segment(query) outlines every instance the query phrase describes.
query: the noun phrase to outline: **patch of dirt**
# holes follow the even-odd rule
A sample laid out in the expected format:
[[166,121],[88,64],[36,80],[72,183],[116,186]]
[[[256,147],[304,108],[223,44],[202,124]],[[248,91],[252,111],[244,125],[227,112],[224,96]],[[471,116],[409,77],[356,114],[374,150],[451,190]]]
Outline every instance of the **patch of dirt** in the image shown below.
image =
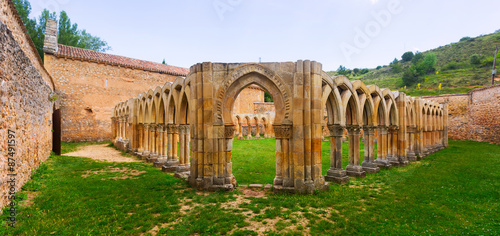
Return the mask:
[[28,191],[26,192],[27,196],[27,199],[22,202],[22,206],[25,207],[29,207],[34,204],[34,199],[38,194],[38,192],[34,192]]
[[[123,168],[114,167],[116,168],[110,168],[102,170],[96,171],[87,170],[81,177],[86,178],[92,175],[96,175],[108,173],[121,173],[125,174],[122,176],[118,176],[108,178],[110,179],[116,179],[114,180],[132,178],[141,174],[146,173],[146,171],[139,171],[135,169],[131,169],[126,167],[121,167]],[[104,178],[101,180],[105,180]]]
[[100,144],[98,145],[93,145],[85,146],[81,147],[78,151],[70,153],[63,154],[63,156],[70,156],[85,157],[90,158],[96,160],[110,162],[139,162],[138,160],[128,157],[122,156],[120,152],[112,147],[108,147],[108,144]]
[[247,197],[264,198],[265,196],[265,192],[263,191],[258,191],[260,190],[255,191],[251,189],[246,188],[242,190],[243,194]]

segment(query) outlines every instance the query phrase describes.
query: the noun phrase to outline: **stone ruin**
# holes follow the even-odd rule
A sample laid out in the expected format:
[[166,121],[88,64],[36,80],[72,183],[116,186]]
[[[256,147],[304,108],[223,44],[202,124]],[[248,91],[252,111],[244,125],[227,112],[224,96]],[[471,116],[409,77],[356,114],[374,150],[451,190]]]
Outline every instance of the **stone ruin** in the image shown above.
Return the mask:
[[[276,175],[273,185],[274,192],[310,193],[327,188],[327,182],[344,183],[351,177],[365,177],[367,173],[376,173],[382,168],[406,165],[448,146],[447,130],[448,122],[447,104],[440,104],[419,98],[410,97],[403,93],[380,88],[375,85],[366,86],[362,81],[350,81],[344,76],[331,77],[323,71],[320,63],[308,60],[298,62],[269,63],[200,63],[192,66],[187,77],[178,77],[174,83],[167,82],[164,86],[153,89],[116,105],[113,111],[112,123],[115,146],[134,153],[166,171],[175,171],[177,177],[185,176],[193,188],[205,190],[232,190],[236,185],[236,179],[232,172],[232,143],[234,138],[242,138],[242,126],[234,120],[233,105],[240,92],[250,85],[258,85],[270,93],[274,100],[275,117],[267,117],[266,138],[276,137]],[[324,177],[321,171],[321,145],[324,125],[328,129],[331,143],[330,168]],[[347,129],[350,160],[346,168],[342,169],[342,136]],[[363,131],[365,160],[360,164],[360,138]],[[375,139],[378,146],[375,160]],[[325,108],[327,112],[326,123],[324,117]],[[237,128],[240,135],[235,136]]]

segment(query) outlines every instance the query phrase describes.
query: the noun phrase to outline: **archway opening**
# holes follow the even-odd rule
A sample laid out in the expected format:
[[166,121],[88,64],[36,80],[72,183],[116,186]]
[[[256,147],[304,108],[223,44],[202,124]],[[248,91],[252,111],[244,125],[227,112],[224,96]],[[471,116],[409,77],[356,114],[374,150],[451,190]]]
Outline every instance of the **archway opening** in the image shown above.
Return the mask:
[[[227,160],[233,174],[240,184],[250,184],[255,183],[264,184],[287,185],[293,186],[293,173],[288,173],[291,158],[290,151],[289,138],[282,138],[274,139],[274,129],[281,129],[284,125],[291,130],[291,123],[284,122],[285,118],[284,94],[271,79],[259,73],[250,73],[236,79],[229,87],[226,92],[223,101],[223,119],[226,126],[234,126],[239,138],[233,138],[227,143],[233,148],[228,148],[232,160]],[[275,103],[266,103],[263,96],[267,92]],[[262,121],[268,122],[264,125]]]
[[232,159],[233,163],[233,174],[240,184],[272,184],[276,174],[276,143],[272,126],[274,122],[275,114],[275,109],[274,102],[265,102],[270,99],[274,100],[271,94],[264,88],[256,83],[251,83],[240,91],[237,95],[234,102],[232,110],[232,121],[235,126],[235,137],[233,141]]

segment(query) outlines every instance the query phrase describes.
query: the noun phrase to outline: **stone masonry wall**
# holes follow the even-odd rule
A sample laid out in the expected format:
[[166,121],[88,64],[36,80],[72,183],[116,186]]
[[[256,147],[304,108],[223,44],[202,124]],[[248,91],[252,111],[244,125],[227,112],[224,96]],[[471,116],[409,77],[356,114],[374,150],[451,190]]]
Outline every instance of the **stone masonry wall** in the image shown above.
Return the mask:
[[[53,91],[44,76],[39,72],[29,56],[25,52],[9,26],[0,21],[0,108],[1,112],[0,123],[0,208],[9,204],[10,190],[18,191],[24,183],[29,180],[32,172],[44,161],[49,157],[52,145],[51,116],[54,104],[49,99],[49,94]],[[9,143],[15,143],[14,150],[9,150]],[[2,11],[4,11],[4,2],[2,0]],[[7,174],[17,174],[13,177]],[[14,135],[9,137],[9,133]]]
[[111,128],[111,122],[112,112],[114,105],[128,98],[137,96],[141,93],[150,89],[154,89],[158,86],[162,86],[168,81],[173,82],[178,77],[171,75],[163,74],[136,69],[132,69],[104,64],[57,57],[53,55],[45,54],[45,66],[54,79],[58,91],[61,95],[62,141],[99,141],[112,139]]
[[500,144],[500,84],[488,87],[480,88],[473,90],[467,94],[442,95],[436,96],[428,96],[423,98],[441,103],[448,102],[449,117],[448,134],[450,139],[484,141],[492,143]]

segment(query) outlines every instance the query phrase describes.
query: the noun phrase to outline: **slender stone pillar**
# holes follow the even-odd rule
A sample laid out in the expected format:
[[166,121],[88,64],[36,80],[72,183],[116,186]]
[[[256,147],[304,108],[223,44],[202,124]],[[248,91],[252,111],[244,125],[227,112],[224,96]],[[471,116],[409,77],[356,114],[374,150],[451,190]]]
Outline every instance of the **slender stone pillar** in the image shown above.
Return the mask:
[[179,164],[176,168],[176,173],[181,173],[190,171],[190,167],[188,159],[189,151],[188,147],[189,143],[189,135],[188,135],[190,131],[189,129],[189,125],[179,125],[178,127],[179,139]]
[[167,172],[175,171],[177,166],[179,165],[179,161],[174,153],[174,144],[176,145],[176,143],[174,143],[174,139],[176,125],[172,124],[168,124],[167,127],[167,161],[162,167],[162,171]]
[[248,120],[247,125],[248,132],[246,138],[247,139],[252,139],[251,130],[251,124]]
[[412,126],[407,129],[409,139],[408,144],[407,156],[409,161],[416,161],[417,159],[415,153],[415,141],[416,127],[414,126]]
[[158,127],[159,139],[160,147],[159,151],[160,150],[158,158],[156,160],[153,165],[156,167],[160,168],[167,163],[168,159],[166,152],[167,151],[165,147],[166,146],[165,135],[166,134],[165,129],[166,128],[165,125],[161,124],[159,124]]
[[377,143],[377,158],[375,161],[378,167],[387,169],[391,169],[391,165],[386,157],[387,153],[387,126],[379,126],[377,131],[379,138],[378,136]]
[[241,140],[243,139],[242,122],[239,122],[238,125],[238,131],[239,131],[238,135],[238,139]]
[[150,125],[148,124],[144,124],[144,150],[141,155],[141,159],[144,159],[148,157],[150,153],[151,153],[149,144],[150,142],[149,138],[150,134],[149,127],[150,129]]
[[392,166],[399,166],[400,164],[398,156],[398,148],[397,150],[398,142],[398,132],[397,134],[398,127],[394,125],[390,125],[388,129],[388,134],[389,132],[387,145],[388,145],[387,149],[391,152],[392,152],[392,156],[388,157],[387,158],[387,159],[391,165]]
[[150,155],[146,158],[147,162],[151,162],[154,163],[157,159],[159,155],[158,152],[158,135],[157,130],[158,132],[158,125],[156,124],[152,124],[150,128],[151,151]]
[[359,155],[359,151],[360,127],[356,125],[349,125],[347,127],[349,138],[349,163],[347,167],[346,168],[347,174],[348,176],[359,177],[366,177],[366,173],[360,165]]
[[260,139],[261,138],[260,133],[260,125],[257,121],[256,124],[256,134],[255,138],[258,139]]
[[380,171],[380,169],[376,164],[374,161],[374,128],[376,127],[370,126],[365,126],[364,128],[363,126],[364,136],[364,160],[362,164],[361,165],[364,171],[368,173],[375,173],[379,171]]
[[343,170],[342,163],[342,139],[344,128],[339,125],[328,125],[330,136],[330,168],[327,172],[325,179],[327,181],[333,182],[341,184],[349,182],[349,177],[347,175],[347,171]]

